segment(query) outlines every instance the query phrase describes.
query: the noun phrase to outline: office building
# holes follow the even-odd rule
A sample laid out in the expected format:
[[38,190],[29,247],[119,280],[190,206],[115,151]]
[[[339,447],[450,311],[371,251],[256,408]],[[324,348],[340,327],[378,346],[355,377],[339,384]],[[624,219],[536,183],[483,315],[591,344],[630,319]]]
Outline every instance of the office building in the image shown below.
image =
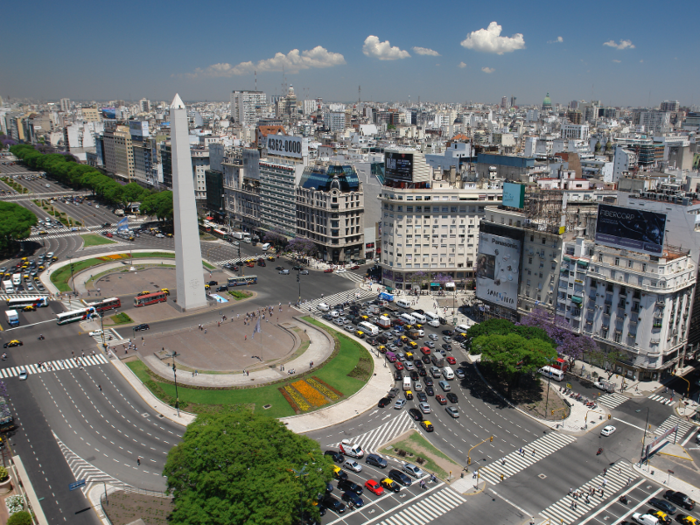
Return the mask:
[[235,123],[241,125],[255,125],[260,115],[260,111],[261,107],[267,104],[267,97],[265,93],[261,91],[233,91],[231,94],[230,104],[231,116]]
[[70,99],[66,98],[62,98],[61,100],[60,98],[60,110],[64,112],[68,112],[70,109],[71,104]]
[[671,130],[670,117],[670,113],[665,111],[639,111],[634,114],[633,124],[640,126],[643,126],[644,131],[648,133],[660,134]]
[[105,169],[118,177],[130,182],[134,175],[134,169],[133,146],[131,137],[129,127],[117,124],[115,120],[105,121],[105,129],[103,139],[105,165]]
[[[587,142],[589,138],[589,128],[588,124],[582,124],[566,123],[561,125],[561,137],[565,139],[576,140]],[[581,113],[576,114],[580,117]]]
[[139,101],[139,107],[141,112],[147,113],[151,111],[151,104],[149,100],[144,98]]
[[336,111],[334,112],[329,112],[325,113],[324,118],[324,123],[331,133],[340,132],[344,131],[346,124],[346,117],[345,112]]
[[238,151],[224,158],[222,163],[224,192],[226,196],[226,209],[234,226],[248,232],[262,234],[260,215],[260,154],[258,148],[248,148]]
[[667,101],[663,101],[660,105],[660,111],[665,112],[678,112],[680,109],[680,105],[679,101],[671,101],[665,100]]

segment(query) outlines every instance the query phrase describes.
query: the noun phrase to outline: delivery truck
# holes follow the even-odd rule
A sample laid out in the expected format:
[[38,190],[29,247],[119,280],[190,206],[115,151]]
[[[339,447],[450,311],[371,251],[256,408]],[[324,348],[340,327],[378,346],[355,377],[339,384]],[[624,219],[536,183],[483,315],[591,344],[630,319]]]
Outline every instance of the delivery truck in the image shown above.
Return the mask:
[[12,327],[19,326],[19,319],[18,314],[16,310],[8,310],[4,312],[6,313],[5,314],[8,325]]

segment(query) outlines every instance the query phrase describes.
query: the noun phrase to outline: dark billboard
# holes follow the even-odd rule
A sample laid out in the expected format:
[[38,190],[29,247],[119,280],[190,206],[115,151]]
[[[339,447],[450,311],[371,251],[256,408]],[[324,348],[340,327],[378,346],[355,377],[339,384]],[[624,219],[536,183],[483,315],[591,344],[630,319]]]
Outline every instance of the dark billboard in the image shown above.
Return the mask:
[[409,153],[385,152],[385,178],[397,181],[408,182],[413,182],[413,154]]
[[598,208],[598,213],[595,238],[597,242],[624,249],[628,249],[657,255],[663,252],[666,218],[666,214],[663,214],[640,210],[600,204]]

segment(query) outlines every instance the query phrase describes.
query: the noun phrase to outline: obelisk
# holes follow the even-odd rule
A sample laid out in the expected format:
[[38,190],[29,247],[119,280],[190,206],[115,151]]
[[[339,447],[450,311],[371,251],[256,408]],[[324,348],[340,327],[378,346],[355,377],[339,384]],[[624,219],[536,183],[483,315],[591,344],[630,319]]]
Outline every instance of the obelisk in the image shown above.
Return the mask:
[[199,237],[192,166],[190,150],[186,107],[177,93],[170,108],[174,224],[174,235],[176,258],[176,267],[177,305],[185,311],[207,306],[204,286],[203,269]]

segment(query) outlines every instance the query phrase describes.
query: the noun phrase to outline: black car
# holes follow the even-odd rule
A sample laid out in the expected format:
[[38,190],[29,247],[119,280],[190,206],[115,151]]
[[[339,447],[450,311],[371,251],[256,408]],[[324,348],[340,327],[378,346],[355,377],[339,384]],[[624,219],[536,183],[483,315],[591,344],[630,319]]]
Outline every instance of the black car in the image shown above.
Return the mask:
[[325,495],[322,501],[322,503],[326,508],[330,509],[339,514],[344,513],[346,509],[345,505],[331,495]]
[[141,331],[145,331],[150,329],[150,327],[148,324],[144,323],[145,324],[140,324],[134,327],[134,331],[136,332]]
[[387,397],[384,397],[379,400],[378,405],[379,408],[383,408],[389,404],[391,403],[391,399]]
[[420,368],[419,371],[419,376],[424,377],[428,376],[426,371],[425,368]]
[[321,317],[325,320],[332,321],[334,317],[329,314],[325,314]]
[[404,473],[394,469],[389,471],[388,476],[389,478],[406,487],[411,486],[412,482],[410,478]]
[[417,395],[419,402],[427,402],[427,397],[425,393],[423,392],[418,392]]
[[343,463],[345,460],[344,455],[337,451],[329,450],[324,451],[324,455],[330,456],[333,460],[334,462],[339,463]]
[[424,310],[420,309],[416,309],[415,311],[414,309],[414,312],[422,315],[425,313]]
[[677,508],[670,503],[662,499],[656,498],[652,498],[647,502],[653,506],[667,514],[672,515],[677,512]]
[[442,334],[447,336],[451,336],[455,333],[451,330],[447,329],[442,331]]
[[380,456],[375,454],[369,454],[366,459],[366,463],[380,468],[385,468],[388,466],[388,462]]
[[302,270],[303,268],[303,267],[299,265],[296,265],[292,267],[292,270],[298,271],[296,270]]
[[391,388],[388,394],[388,397],[392,399],[396,397],[400,392],[400,389],[395,387],[393,388]]
[[452,349],[452,345],[448,343],[445,343],[441,345],[443,349],[445,349],[447,351],[451,351]]
[[383,345],[385,345],[388,341],[388,339],[386,337],[382,335],[377,337],[377,341]]
[[441,325],[445,325],[447,324],[447,320],[444,318],[443,317],[439,317],[439,322]]
[[396,370],[394,373],[394,376],[396,381],[400,381],[403,379],[403,375],[401,371],[400,370]]
[[408,412],[411,417],[416,421],[422,421],[423,417],[421,413],[418,409],[414,408],[410,408]]
[[669,490],[664,493],[664,498],[688,510],[692,510],[694,507],[694,502],[685,493]]
[[101,226],[106,227],[111,227],[111,223],[107,222],[106,222]]
[[284,270],[285,268],[281,266],[279,266],[275,268],[275,270],[280,271]]
[[419,375],[418,377],[418,373],[414,370],[415,371],[410,371],[409,375],[412,381],[418,381]]
[[327,484],[326,482],[326,492],[330,494],[331,493],[333,492],[334,488],[332,484],[328,482]]
[[216,291],[219,292],[229,291],[228,290],[228,285],[221,285],[223,286],[219,286]]
[[431,388],[434,384],[433,380],[430,376],[426,376],[423,380],[423,381],[426,386],[431,386]]
[[432,386],[426,386],[425,389],[425,393],[429,396],[434,396],[434,390]]
[[458,403],[458,398],[456,394],[451,392],[448,392],[446,395],[447,399],[452,403]]
[[358,495],[362,495],[364,489],[359,485],[347,479],[342,480],[338,481],[338,486],[339,490],[346,492],[347,491],[352,492]]
[[368,343],[372,346],[377,346],[378,344],[377,340],[373,338],[370,338],[365,341]]
[[352,504],[356,507],[361,507],[365,504],[361,497],[351,492],[345,492],[342,496],[342,500],[346,502],[352,502]]
[[218,281],[212,280],[207,283],[210,286],[214,286],[218,285]]
[[421,357],[421,361],[425,364],[430,364],[430,358],[428,355],[424,355]]
[[415,367],[419,369],[423,369],[424,367],[424,363],[419,359],[415,359],[414,362]]

